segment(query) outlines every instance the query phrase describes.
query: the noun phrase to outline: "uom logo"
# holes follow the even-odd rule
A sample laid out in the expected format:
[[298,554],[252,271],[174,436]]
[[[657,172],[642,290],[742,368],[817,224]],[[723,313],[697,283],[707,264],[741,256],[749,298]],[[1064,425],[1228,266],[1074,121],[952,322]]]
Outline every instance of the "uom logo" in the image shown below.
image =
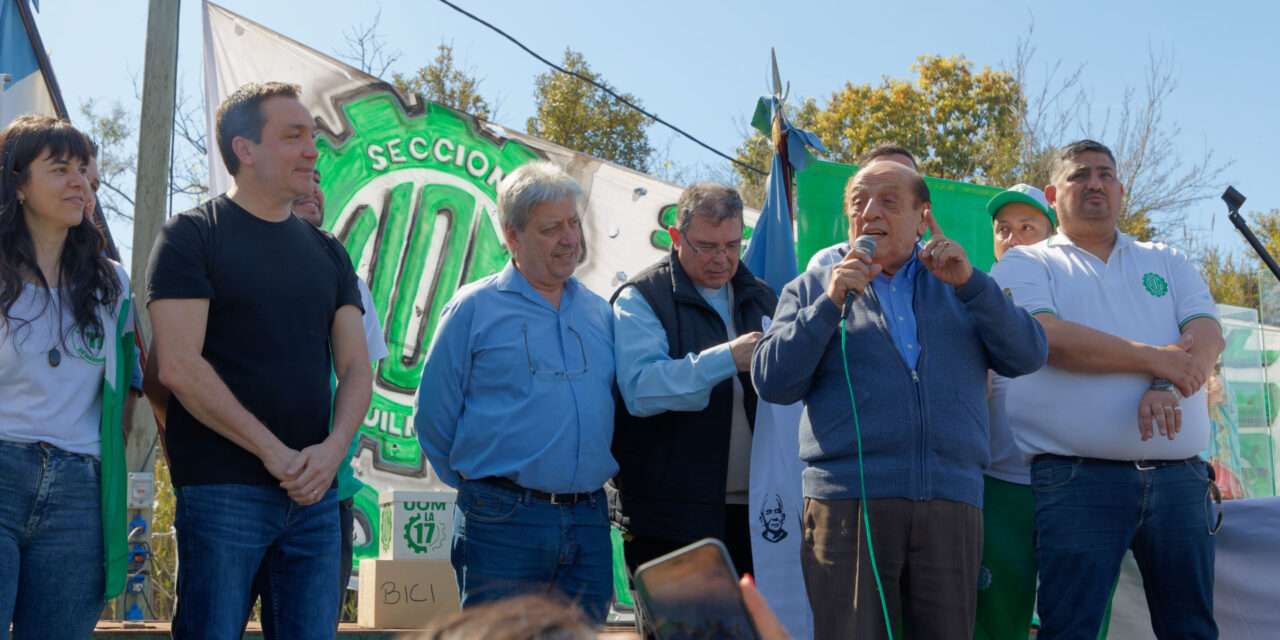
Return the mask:
[[446,539],[446,534],[435,520],[433,513],[429,512],[414,514],[406,522],[403,533],[406,545],[416,553],[423,554],[441,547]]
[[414,405],[431,337],[445,304],[461,286],[501,270],[509,256],[501,238],[495,189],[502,178],[524,163],[537,159],[539,154],[518,142],[497,138],[481,128],[472,117],[429,102],[419,114],[408,114],[395,94],[375,87],[362,94],[349,97],[341,108],[350,126],[344,139],[325,133],[317,143],[320,154],[317,164],[328,206],[324,224],[345,246],[358,273],[369,286],[390,354],[376,365],[373,400],[359,433],[358,447],[372,451],[374,467],[401,476],[426,477],[426,468],[413,427]]

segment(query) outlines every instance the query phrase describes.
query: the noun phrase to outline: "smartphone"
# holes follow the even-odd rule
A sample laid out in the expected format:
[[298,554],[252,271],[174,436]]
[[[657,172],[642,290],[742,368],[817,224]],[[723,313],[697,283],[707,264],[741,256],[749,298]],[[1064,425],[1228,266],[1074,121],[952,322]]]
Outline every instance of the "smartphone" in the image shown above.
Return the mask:
[[710,638],[727,638],[759,640],[759,635],[743,602],[737,576],[728,552],[720,541],[707,538],[641,565],[634,577],[644,636],[657,640],[700,640]]

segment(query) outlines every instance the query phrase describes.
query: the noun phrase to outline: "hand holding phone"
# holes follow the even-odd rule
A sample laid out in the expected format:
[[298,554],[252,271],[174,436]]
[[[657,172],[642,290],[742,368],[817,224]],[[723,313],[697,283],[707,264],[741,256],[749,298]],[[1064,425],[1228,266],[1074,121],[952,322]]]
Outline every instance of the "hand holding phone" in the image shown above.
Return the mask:
[[708,538],[646,563],[638,568],[634,577],[646,637],[658,640],[700,640],[706,638],[740,638],[750,640],[762,640],[744,601],[737,575],[727,551],[720,541]]

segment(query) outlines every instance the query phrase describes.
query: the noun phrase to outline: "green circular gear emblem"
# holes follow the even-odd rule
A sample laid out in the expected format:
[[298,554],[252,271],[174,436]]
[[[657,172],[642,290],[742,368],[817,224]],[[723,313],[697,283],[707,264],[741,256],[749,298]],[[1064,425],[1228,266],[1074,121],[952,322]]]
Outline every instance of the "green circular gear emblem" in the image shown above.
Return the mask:
[[419,523],[422,518],[421,514],[416,514],[409,518],[403,528],[404,539],[409,548],[416,553],[425,554],[428,550],[428,546],[430,543],[430,537],[429,533],[426,540],[422,540]]
[[1169,289],[1167,281],[1159,274],[1152,272],[1148,272],[1142,277],[1142,282],[1144,287],[1148,293],[1157,298],[1162,297],[1167,294]]
[[443,539],[440,528],[433,517],[429,517],[421,513],[416,513],[406,521],[402,531],[405,543],[414,553],[425,554],[441,546]]
[[105,356],[103,352],[104,340],[103,335],[99,332],[92,332],[83,335],[73,342],[72,349],[80,358],[94,365],[101,365],[105,363]]

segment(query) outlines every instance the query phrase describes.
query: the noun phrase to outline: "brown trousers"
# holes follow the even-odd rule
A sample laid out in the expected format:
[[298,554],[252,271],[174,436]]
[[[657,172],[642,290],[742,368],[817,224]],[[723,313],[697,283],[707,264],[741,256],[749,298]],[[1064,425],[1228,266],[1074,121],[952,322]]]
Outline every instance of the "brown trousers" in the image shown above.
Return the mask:
[[[975,622],[976,594],[982,551],[982,512],[971,505],[943,500],[918,501],[890,498],[868,500],[875,560],[884,590],[884,599],[896,638],[971,640]],[[808,597],[814,616],[814,638],[826,639],[880,640],[887,637],[881,604],[871,567],[866,537],[856,500],[804,499],[802,565]]]

